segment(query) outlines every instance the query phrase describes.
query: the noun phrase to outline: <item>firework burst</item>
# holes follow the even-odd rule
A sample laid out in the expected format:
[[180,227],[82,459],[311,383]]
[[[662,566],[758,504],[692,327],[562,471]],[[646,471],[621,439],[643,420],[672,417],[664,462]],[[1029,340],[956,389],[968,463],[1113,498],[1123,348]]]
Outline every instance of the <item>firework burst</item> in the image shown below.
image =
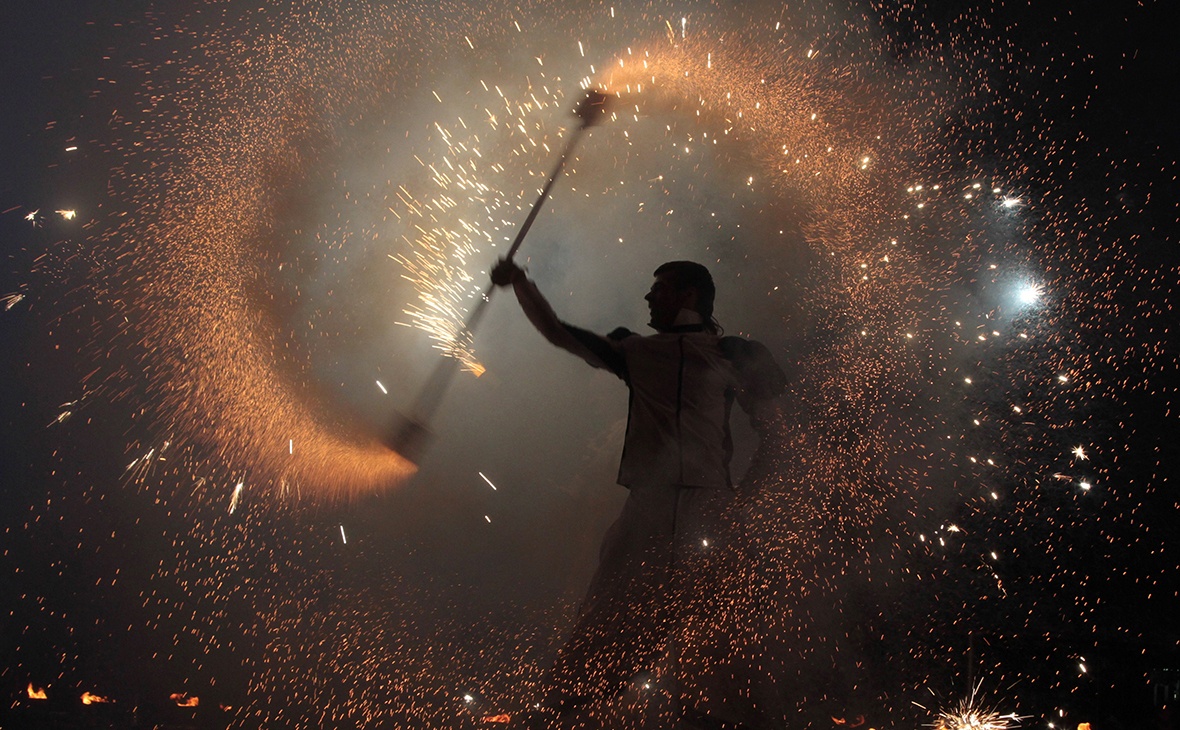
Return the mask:
[[994,708],[982,706],[982,698],[978,696],[978,684],[972,691],[969,697],[959,701],[958,705],[950,710],[940,711],[937,721],[928,725],[936,730],[1004,730],[1019,727],[1022,720],[1027,719],[1014,713],[1002,714]]

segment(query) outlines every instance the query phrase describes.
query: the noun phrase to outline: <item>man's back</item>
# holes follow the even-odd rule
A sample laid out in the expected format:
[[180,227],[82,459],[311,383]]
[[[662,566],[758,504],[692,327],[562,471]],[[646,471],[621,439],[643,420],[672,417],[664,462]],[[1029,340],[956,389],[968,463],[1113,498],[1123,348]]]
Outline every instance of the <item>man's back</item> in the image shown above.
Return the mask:
[[672,484],[697,487],[726,488],[731,486],[728,465],[733,452],[729,427],[729,414],[739,384],[734,364],[723,355],[718,335],[699,329],[695,331],[661,333],[649,336],[632,335],[617,343],[626,361],[627,377],[631,392],[628,427],[618,482],[629,487],[653,484]]

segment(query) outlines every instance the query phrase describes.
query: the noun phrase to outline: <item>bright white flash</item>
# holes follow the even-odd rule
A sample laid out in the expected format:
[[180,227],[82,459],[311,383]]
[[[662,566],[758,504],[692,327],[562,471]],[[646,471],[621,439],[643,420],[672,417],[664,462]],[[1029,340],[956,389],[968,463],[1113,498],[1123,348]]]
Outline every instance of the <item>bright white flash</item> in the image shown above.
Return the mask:
[[1017,298],[1020,304],[1025,305],[1031,305],[1036,303],[1040,300],[1042,293],[1040,286],[1031,285],[1024,285],[1017,291]]

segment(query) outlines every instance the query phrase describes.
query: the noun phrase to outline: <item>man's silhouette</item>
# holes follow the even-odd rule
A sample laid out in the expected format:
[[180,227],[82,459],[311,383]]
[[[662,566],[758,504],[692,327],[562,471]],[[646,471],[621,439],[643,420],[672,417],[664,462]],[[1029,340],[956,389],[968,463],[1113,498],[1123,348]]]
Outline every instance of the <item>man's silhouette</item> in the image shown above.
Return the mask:
[[687,693],[676,675],[686,669],[678,665],[673,629],[686,620],[686,608],[701,582],[719,579],[718,557],[726,535],[734,493],[729,467],[733,449],[728,417],[736,400],[761,435],[776,411],[773,400],[785,390],[786,379],[764,345],[738,337],[722,337],[713,315],[714,283],[706,267],[690,261],[672,261],[659,267],[646,298],[655,335],[642,336],[619,328],[605,337],[562,322],[525,272],[510,261],[501,261],[492,272],[495,284],[512,287],[526,316],[548,341],[621,378],[630,390],[629,416],[617,483],[631,490],[622,512],[603,539],[599,564],[569,638],[547,678],[547,704],[563,714],[589,702],[611,698],[654,676],[673,689],[674,699],[687,715],[701,716],[713,710],[699,689]]

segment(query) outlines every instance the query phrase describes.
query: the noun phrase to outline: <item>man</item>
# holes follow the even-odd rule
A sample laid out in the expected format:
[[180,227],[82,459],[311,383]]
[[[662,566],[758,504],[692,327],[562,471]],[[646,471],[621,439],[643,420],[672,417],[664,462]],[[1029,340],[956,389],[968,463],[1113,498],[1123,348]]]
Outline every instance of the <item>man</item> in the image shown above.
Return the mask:
[[491,275],[497,286],[512,286],[525,315],[548,341],[621,378],[630,389],[629,417],[617,483],[631,489],[622,513],[604,538],[599,563],[571,634],[546,680],[549,704],[560,713],[570,713],[583,704],[620,695],[632,685],[666,678],[682,715],[705,715],[712,706],[699,689],[685,693],[684,670],[672,633],[684,620],[695,586],[718,577],[719,566],[709,553],[726,531],[726,513],[734,495],[729,466],[733,450],[728,418],[735,399],[750,417],[755,429],[763,433],[776,411],[772,400],[784,391],[787,380],[763,345],[738,337],[722,337],[713,315],[715,287],[707,267],[688,261],[669,262],[658,268],[646,297],[655,335],[642,336],[620,328],[604,337],[562,322],[531,280],[511,261],[500,261]]

